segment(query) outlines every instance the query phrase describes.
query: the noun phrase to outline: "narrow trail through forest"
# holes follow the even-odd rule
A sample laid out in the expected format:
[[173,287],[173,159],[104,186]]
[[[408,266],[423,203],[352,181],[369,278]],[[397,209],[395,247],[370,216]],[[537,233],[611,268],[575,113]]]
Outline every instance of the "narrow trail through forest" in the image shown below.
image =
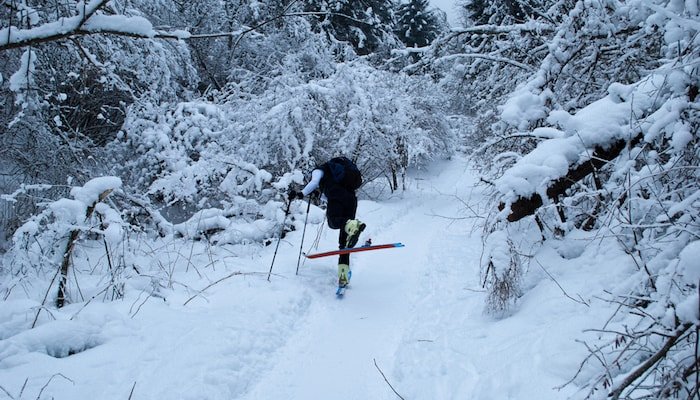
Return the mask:
[[[265,374],[245,399],[283,398],[292,399],[317,398],[352,399],[382,398],[390,389],[375,364],[390,378],[395,357],[407,334],[407,330],[424,317],[415,310],[426,305],[426,287],[434,284],[429,277],[437,271],[453,270],[454,276],[477,275],[478,259],[465,259],[464,254],[478,255],[478,249],[467,249],[464,244],[475,245],[464,237],[455,238],[450,226],[472,224],[470,220],[456,221],[473,186],[471,175],[460,161],[435,166],[425,173],[426,178],[413,177],[411,190],[402,198],[380,203],[361,200],[357,216],[369,225],[363,236],[370,236],[375,244],[400,241],[407,247],[356,254],[351,257],[353,276],[350,288],[342,299],[336,299],[332,292],[336,257],[307,261],[300,274],[300,285],[318,285],[314,291],[316,297],[306,318],[292,335],[269,373]],[[328,231],[323,242],[331,245],[337,231]],[[455,262],[454,266],[438,265],[445,262]],[[431,174],[438,174],[437,178],[427,176]]]
[[[483,314],[485,295],[480,283],[479,266],[482,248],[480,223],[486,203],[474,173],[463,158],[453,158],[412,174],[406,191],[381,201],[360,200],[358,215],[368,226],[360,241],[370,236],[375,244],[400,241],[406,247],[359,253],[351,256],[353,275],[350,287],[342,300],[335,297],[337,257],[307,260],[295,275],[302,230],[293,231],[282,240],[270,283],[266,279],[274,248],[212,246],[204,242],[163,241],[138,262],[148,263],[157,252],[159,263],[173,270],[156,295],[150,295],[152,279],[134,280],[126,298],[120,301],[69,306],[57,320],[8,341],[0,349],[0,380],[7,391],[18,394],[26,380],[28,394],[43,393],[54,398],[147,399],[224,399],[257,400],[280,399],[397,399],[389,384],[407,399],[561,399],[576,388],[554,389],[569,380],[583,351],[571,345],[571,338],[603,319],[599,311],[565,299],[555,283],[535,277],[513,313],[500,319]],[[558,280],[572,293],[581,293],[610,279],[604,274],[586,274],[586,268],[572,268]],[[312,222],[306,233],[305,252],[318,235],[318,250],[332,250],[337,244],[337,232]],[[43,352],[70,343],[77,346],[84,342],[91,347],[69,357],[53,358]],[[320,222],[321,210],[316,210],[315,222]]]

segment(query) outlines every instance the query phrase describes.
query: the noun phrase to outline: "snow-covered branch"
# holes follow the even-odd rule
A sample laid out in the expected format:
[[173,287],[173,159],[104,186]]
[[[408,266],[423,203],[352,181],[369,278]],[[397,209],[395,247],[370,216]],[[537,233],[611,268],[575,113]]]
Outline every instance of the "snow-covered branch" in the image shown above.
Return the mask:
[[204,39],[209,39],[221,37],[242,37],[282,18],[313,16],[335,16],[348,19],[356,23],[370,24],[347,15],[338,13],[302,12],[291,12],[278,15],[264,21],[252,27],[243,27],[238,30],[226,32],[216,32],[201,34],[191,34],[185,30],[162,31],[155,29],[150,21],[146,18],[137,16],[111,15],[97,14],[98,10],[111,0],[99,0],[91,3],[82,10],[78,15],[60,19],[27,29],[22,29],[12,26],[0,29],[0,51],[25,47],[79,36],[96,35],[114,35],[140,39],[167,39],[171,40]]
[[481,59],[498,63],[502,63],[512,65],[516,67],[520,68],[528,72],[533,72],[536,70],[534,68],[528,65],[508,58],[495,56],[487,54],[473,53],[458,53],[434,59],[432,63],[438,64],[444,62],[452,62],[457,61],[461,58],[468,58]]
[[440,42],[446,42],[462,35],[470,35],[474,34],[479,35],[497,35],[515,33],[530,33],[543,34],[552,32],[557,28],[550,23],[546,23],[535,21],[525,23],[508,25],[478,25],[466,28],[455,28],[449,33],[445,37],[441,38]]
[[[73,37],[100,34],[105,34],[147,39],[151,38],[170,39],[180,40],[187,39],[192,35],[185,31],[160,32],[155,30],[150,22],[142,17],[129,17],[118,15],[99,15],[85,17],[81,15],[47,23],[34,28],[26,29],[18,29],[13,27],[3,28],[0,32],[0,51],[26,47]],[[238,35],[239,32],[222,34],[222,36]]]
[[[601,146],[596,146],[593,150],[589,158],[578,162],[578,164],[570,166],[564,175],[556,178],[546,184],[544,191],[549,199],[555,201],[565,194],[567,190],[589,175],[595,172],[614,159],[628,146],[636,145],[642,138],[641,133],[630,142],[624,140],[620,140],[612,144],[605,144],[605,147]],[[533,214],[544,204],[543,199],[537,191],[525,194],[518,195],[517,199],[508,204],[502,202],[498,208],[502,210],[508,207],[510,211],[507,217],[507,221],[514,222]]]

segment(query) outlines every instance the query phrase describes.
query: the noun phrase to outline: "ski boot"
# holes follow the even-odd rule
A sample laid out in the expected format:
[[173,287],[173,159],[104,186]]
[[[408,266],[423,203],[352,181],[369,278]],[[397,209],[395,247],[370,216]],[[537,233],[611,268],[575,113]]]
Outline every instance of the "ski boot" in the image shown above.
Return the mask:
[[354,247],[357,243],[359,236],[366,227],[367,225],[356,219],[354,219],[346,222],[344,229],[348,236],[346,243],[346,248],[350,248]]
[[338,267],[338,284],[339,288],[345,288],[348,284],[350,279],[351,273],[350,268],[348,264],[339,264]]

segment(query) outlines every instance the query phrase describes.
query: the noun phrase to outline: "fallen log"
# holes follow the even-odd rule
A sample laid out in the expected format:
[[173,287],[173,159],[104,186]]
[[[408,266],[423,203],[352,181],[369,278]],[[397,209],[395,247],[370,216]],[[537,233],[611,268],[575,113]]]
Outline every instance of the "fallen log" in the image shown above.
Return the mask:
[[[625,148],[634,146],[642,140],[643,135],[640,133],[630,141],[622,140],[618,140],[608,147],[596,146],[593,151],[589,160],[585,161],[574,167],[570,167],[566,175],[552,182],[546,191],[547,198],[554,200],[565,194],[566,190],[570,188],[576,183],[595,171],[601,168],[606,164],[619,156]],[[538,193],[534,193],[527,197],[520,197],[510,204],[510,213],[506,219],[510,222],[515,222],[527,216],[532,215],[544,204],[542,197]],[[506,208],[506,203],[501,202],[497,208],[501,211]]]

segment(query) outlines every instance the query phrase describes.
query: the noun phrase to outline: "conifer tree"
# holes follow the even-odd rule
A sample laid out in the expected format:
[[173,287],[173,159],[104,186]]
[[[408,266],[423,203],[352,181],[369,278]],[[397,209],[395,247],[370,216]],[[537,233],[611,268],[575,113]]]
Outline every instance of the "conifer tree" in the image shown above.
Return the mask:
[[397,22],[395,32],[401,41],[408,47],[421,47],[429,45],[439,34],[440,27],[438,19],[432,11],[428,10],[429,4],[429,0],[409,0],[408,3],[400,5],[397,12]]
[[543,2],[539,0],[507,0],[503,1],[497,0],[467,0],[463,2],[466,18],[469,23],[474,25],[493,24],[497,25],[515,23],[521,23],[529,19],[540,15],[537,11],[539,6],[542,6]]
[[350,43],[357,54],[365,55],[377,52],[381,50],[394,47],[398,41],[392,32],[394,0],[309,0],[306,4],[306,11],[316,13],[312,22],[316,30],[324,31],[333,41],[340,41]]

